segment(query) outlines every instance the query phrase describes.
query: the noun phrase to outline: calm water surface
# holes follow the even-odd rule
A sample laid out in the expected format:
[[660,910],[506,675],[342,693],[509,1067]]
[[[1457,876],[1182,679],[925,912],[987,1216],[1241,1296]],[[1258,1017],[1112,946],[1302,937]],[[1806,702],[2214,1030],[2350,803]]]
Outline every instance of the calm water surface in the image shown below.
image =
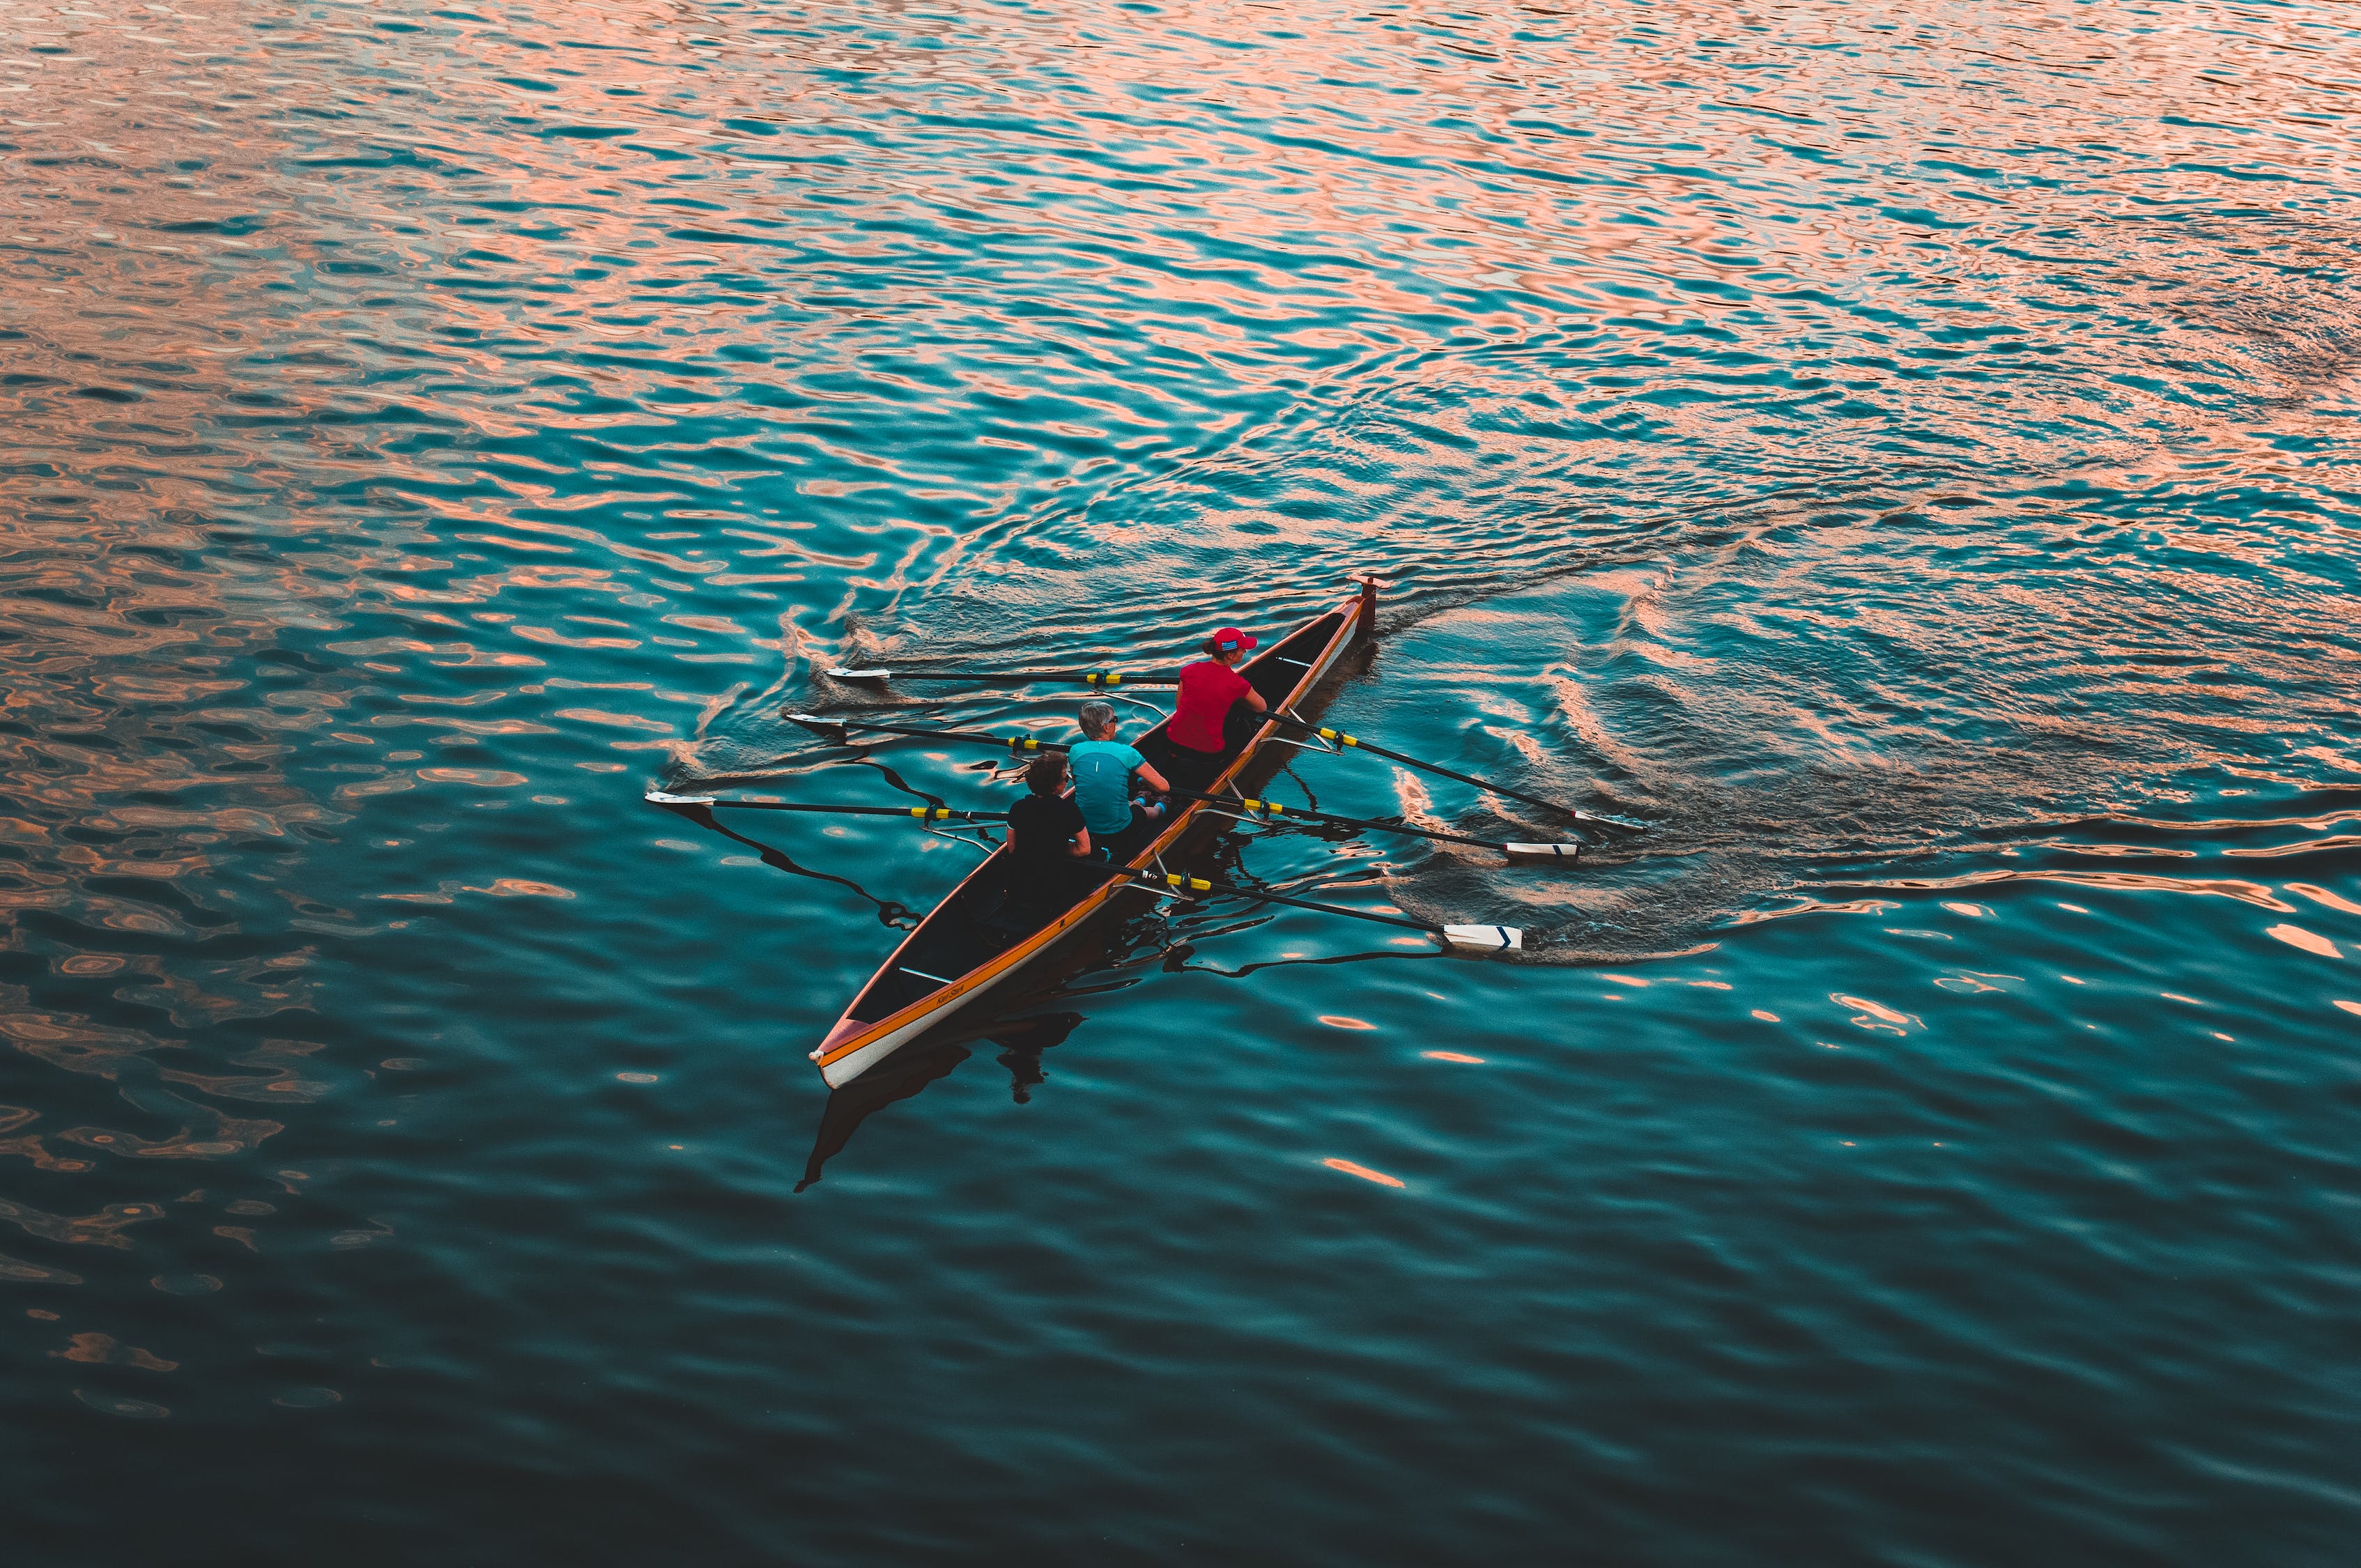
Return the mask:
[[[894,1563],[2345,1565],[2361,1538],[2361,679],[2356,11],[2334,5],[1121,4],[88,4],[0,5],[0,1359],[13,1562]],[[928,907],[976,852],[906,823],[764,821],[807,879],[640,804],[644,786],[733,779],[802,799],[1001,805],[1012,784],[971,753],[821,751],[780,712],[875,700],[815,673],[844,659],[1156,663],[1222,620],[1283,630],[1367,569],[1389,582],[1382,650],[1329,711],[1393,746],[1625,820],[1568,876],[1380,839],[1243,834],[1222,852],[1248,872],[1532,933],[1522,961],[1454,962],[1318,915],[1221,906],[1130,927],[1059,989],[1017,997],[830,1106],[804,1055],[895,938],[878,905]],[[1553,825],[1510,802],[1362,758],[1304,758],[1279,797],[1526,836]],[[896,695],[912,715],[1062,731],[1065,698],[943,686]]]

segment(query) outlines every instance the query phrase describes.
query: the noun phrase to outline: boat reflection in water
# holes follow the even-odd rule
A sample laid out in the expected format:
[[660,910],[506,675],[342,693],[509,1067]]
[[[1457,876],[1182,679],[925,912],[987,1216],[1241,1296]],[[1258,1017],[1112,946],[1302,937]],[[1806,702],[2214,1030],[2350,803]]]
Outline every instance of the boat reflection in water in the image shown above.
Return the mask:
[[877,1068],[829,1094],[803,1178],[794,1190],[800,1192],[820,1180],[826,1162],[840,1152],[868,1117],[895,1102],[914,1097],[968,1060],[979,1040],[1002,1047],[998,1062],[1011,1071],[1013,1094],[1020,1104],[1029,1100],[1029,1091],[1045,1080],[1039,1061],[1042,1051],[1062,1042],[1086,1017],[1080,1013],[1061,1012],[943,1025],[940,1030],[908,1046]]
[[999,1014],[957,1015],[915,1040],[874,1069],[829,1093],[797,1193],[819,1181],[826,1163],[841,1152],[867,1118],[899,1102],[915,1097],[970,1059],[979,1044],[998,1047],[997,1063],[1009,1072],[1012,1096],[1018,1105],[1029,1102],[1032,1090],[1046,1081],[1042,1053],[1065,1042],[1089,1014],[1058,1007],[1136,983],[1134,971],[1153,963],[1168,973],[1188,969],[1235,979],[1268,968],[1304,964],[1324,965],[1378,960],[1415,961],[1441,954],[1377,950],[1250,962],[1234,970],[1195,961],[1195,941],[1260,923],[1270,915],[1267,909],[1202,915],[1184,935],[1151,916],[1104,927],[1097,942],[1075,945],[1066,960]]
[[857,1079],[830,1091],[798,1193],[819,1180],[826,1162],[839,1153],[868,1117],[895,1102],[914,1097],[968,1060],[979,1043],[1000,1047],[999,1063],[1010,1070],[1015,1101],[1027,1103],[1032,1089],[1046,1080],[1039,1062],[1042,1052],[1064,1041],[1088,1014],[1057,1007],[1135,982],[1127,973],[1162,954],[1170,968],[1176,956],[1185,958],[1187,947],[1156,943],[1153,934],[1164,925],[1151,914],[1088,927],[1027,974],[1028,986],[995,1009],[951,1015]]

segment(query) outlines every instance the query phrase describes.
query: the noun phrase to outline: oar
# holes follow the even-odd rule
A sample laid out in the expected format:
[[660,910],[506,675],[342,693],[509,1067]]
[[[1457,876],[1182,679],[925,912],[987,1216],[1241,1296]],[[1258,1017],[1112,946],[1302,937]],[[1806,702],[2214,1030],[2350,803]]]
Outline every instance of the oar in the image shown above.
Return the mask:
[[[840,679],[886,680],[936,679],[1007,682],[1066,682],[1095,686],[1115,686],[1127,680],[1137,685],[1177,685],[1180,672],[1153,672],[1127,676],[1120,672],[1062,670],[1027,671],[905,671],[836,668],[826,673]],[[1290,714],[1274,710],[1266,716],[1272,720],[1320,737],[1340,748],[1358,749],[1410,767],[1464,783],[1540,808],[1559,812],[1579,820],[1587,818],[1577,809],[1529,795],[1507,787],[1391,751],[1332,728],[1316,727]]]
[[[1454,952],[1495,952],[1521,950],[1521,931],[1517,927],[1480,925],[1433,925],[1191,876],[1148,872],[1126,872],[1118,870],[1110,873],[1136,885],[1169,887],[1180,895],[1213,892],[1394,926],[1438,938]],[[928,820],[1006,821],[1006,814],[955,811],[946,807],[894,808],[730,800],[651,790],[643,797],[649,802],[705,823],[734,839],[741,838],[711,822],[711,810],[727,807],[867,816],[906,817]],[[757,844],[767,861],[777,852]]]
[[1141,871],[1130,874],[1131,883],[1153,889],[1159,885],[1174,890],[1169,896],[1211,892],[1253,900],[1270,902],[1418,931],[1442,940],[1448,951],[1475,953],[1521,951],[1522,933],[1521,928],[1490,925],[1455,925],[1432,926],[1414,920],[1378,914],[1188,875]]
[[[1488,849],[1502,854],[1511,864],[1571,863],[1578,855],[1581,845],[1572,842],[1532,843],[1496,841],[1367,819],[1359,819],[1279,803],[1173,789],[1168,793],[1191,799],[1222,805],[1240,805],[1249,813],[1268,817],[1290,816],[1358,829],[1385,832]],[[1008,737],[855,720],[831,720],[810,715],[785,715],[792,721],[847,745],[851,729],[870,730],[1025,751],[1067,751],[1070,747],[1021,735]]]
[[941,806],[900,807],[807,804],[723,799],[708,795],[685,795],[653,790],[643,795],[647,802],[693,817],[695,808],[712,809],[724,808],[913,818],[927,821],[1005,822],[1008,814],[956,810]]
[[1271,712],[1268,718],[1318,737],[1340,748],[1353,748],[1422,771],[1457,781],[1544,809],[1560,812],[1581,821],[1585,815],[1575,808],[1534,797],[1497,784],[1451,770],[1440,765],[1397,752],[1332,728],[1317,727],[1285,712]]
[[[1401,834],[1409,839],[1433,839],[1437,843],[1465,843],[1505,856],[1511,867],[1535,867],[1539,864],[1569,864],[1583,851],[1580,843],[1506,843],[1499,839],[1475,839],[1394,822],[1371,822],[1366,817],[1345,817],[1303,806],[1284,806],[1279,801],[1244,801],[1237,795],[1203,795],[1191,789],[1174,789],[1166,793],[1219,806],[1240,806],[1257,817],[1296,817],[1384,834]],[[831,738],[840,746],[850,743],[850,729],[879,729],[886,734],[914,734],[940,741],[959,741],[969,746],[1004,746],[1010,751],[1070,751],[1070,747],[1022,734],[974,734],[959,729],[922,729],[917,725],[874,725],[852,717],[844,721],[808,713],[788,713],[787,719]]]
[[1171,686],[1179,684],[1179,671],[1154,671],[1133,673],[1107,670],[1053,669],[1044,670],[908,670],[831,668],[824,672],[832,678],[847,680],[918,680],[967,681],[1017,684],[1027,683],[1079,684],[1088,686],[1112,687],[1128,683],[1137,685]]
[[1491,840],[1399,824],[1345,817],[1311,808],[1246,797],[1212,795],[1175,788],[1168,793],[1202,802],[1236,806],[1259,820],[1275,820],[1284,817],[1369,831],[1384,832],[1482,848],[1500,853],[1512,864],[1571,864],[1577,859],[1582,845],[1576,842],[1519,843]]
[[785,872],[840,885],[876,905],[882,923],[906,930],[919,924],[917,916],[897,901],[879,899],[851,879],[802,866],[783,851],[737,832],[717,821],[712,814],[715,805],[746,806],[757,803],[719,801],[709,796],[683,795],[650,789],[643,798],[704,828],[755,850],[763,863]]
[[1027,735],[1003,736],[850,719],[831,719],[813,715],[786,714],[787,719],[832,740],[838,745],[851,744],[849,732],[855,729],[941,740],[962,743],[1004,747],[1012,751],[1068,751],[1068,744],[1043,741]]

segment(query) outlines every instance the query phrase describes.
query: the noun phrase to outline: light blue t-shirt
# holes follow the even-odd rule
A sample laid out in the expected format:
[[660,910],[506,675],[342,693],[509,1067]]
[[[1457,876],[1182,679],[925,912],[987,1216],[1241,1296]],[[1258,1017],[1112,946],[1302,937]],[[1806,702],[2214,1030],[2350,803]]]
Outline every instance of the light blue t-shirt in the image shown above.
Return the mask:
[[1074,784],[1074,797],[1092,833],[1112,834],[1128,828],[1132,819],[1130,774],[1144,764],[1144,758],[1135,748],[1118,741],[1085,741],[1072,745],[1068,757]]

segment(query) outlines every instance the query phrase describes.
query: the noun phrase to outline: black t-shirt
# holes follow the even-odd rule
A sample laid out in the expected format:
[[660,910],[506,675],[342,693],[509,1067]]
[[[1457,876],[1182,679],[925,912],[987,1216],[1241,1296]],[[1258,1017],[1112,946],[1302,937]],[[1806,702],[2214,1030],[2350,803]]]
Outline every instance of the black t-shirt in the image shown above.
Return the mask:
[[1082,813],[1071,796],[1048,797],[1028,793],[1011,806],[1008,823],[1014,853],[1018,860],[1030,863],[1071,859],[1072,839],[1087,828]]

